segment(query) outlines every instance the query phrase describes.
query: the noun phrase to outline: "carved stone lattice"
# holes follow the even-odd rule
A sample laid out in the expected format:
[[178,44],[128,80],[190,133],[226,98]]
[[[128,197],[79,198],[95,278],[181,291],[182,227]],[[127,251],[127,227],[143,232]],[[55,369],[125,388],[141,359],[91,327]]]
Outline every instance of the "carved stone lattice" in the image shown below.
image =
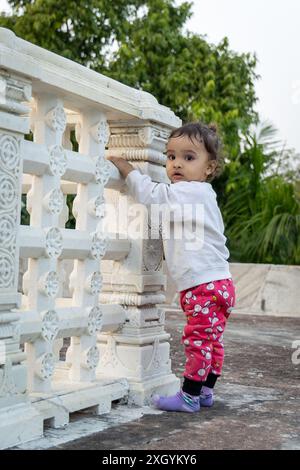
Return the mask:
[[90,335],[94,335],[101,330],[102,326],[103,313],[102,312],[100,307],[96,306],[90,309],[89,308],[88,319],[87,330]]
[[54,355],[51,353],[45,353],[38,358],[36,362],[36,366],[35,371],[38,376],[43,380],[46,380],[52,377],[53,373],[54,373],[55,361]]
[[63,247],[63,240],[62,235],[60,229],[56,227],[53,227],[46,231],[46,251],[47,255],[51,258],[58,258],[60,255],[62,251]]
[[62,146],[58,145],[54,145],[54,146],[49,147],[49,162],[50,168],[52,175],[57,176],[63,176],[66,170],[67,166],[67,158],[64,150]]
[[95,169],[95,176],[97,183],[98,183],[104,186],[106,185],[110,177],[111,169],[110,163],[105,159],[100,157],[96,162]]
[[59,189],[53,189],[46,195],[44,199],[44,203],[45,207],[51,214],[56,215],[60,214],[63,208],[63,206],[64,200],[62,191]]
[[3,365],[2,370],[2,379],[0,385],[0,398],[2,397],[15,395],[18,393],[17,392],[14,380],[12,374],[12,366],[10,358],[6,358],[6,363]]
[[94,272],[87,278],[86,283],[86,290],[92,294],[93,295],[100,293],[102,286],[102,276],[100,272]]
[[40,292],[47,296],[48,297],[54,298],[57,296],[59,289],[59,279],[58,274],[54,271],[50,271],[43,276],[42,276],[39,282],[39,284]]
[[0,163],[3,169],[14,173],[19,172],[20,144],[19,140],[15,137],[10,135],[0,135]]
[[92,370],[96,369],[97,366],[99,361],[99,351],[97,347],[98,346],[91,346],[93,347],[89,348],[86,354],[86,365],[88,369]]
[[93,138],[96,142],[100,144],[107,145],[109,138],[110,133],[109,128],[109,127],[106,121],[103,120],[98,122],[98,123],[91,127],[90,132]]
[[102,259],[107,249],[108,245],[108,237],[104,234],[96,232],[92,234],[91,255],[93,258],[98,260]]
[[46,121],[49,126],[52,130],[57,131],[62,133],[65,131],[67,119],[66,121],[66,115],[63,107],[59,105],[49,111],[46,116]]
[[57,312],[54,310],[49,310],[42,314],[42,327],[41,331],[42,333],[42,337],[46,340],[50,342],[52,342],[55,338],[58,332],[59,328],[59,318]]
[[162,268],[163,254],[163,245],[161,235],[160,236],[161,230],[161,224],[160,226],[160,230],[154,235],[160,238],[151,238],[151,226],[148,222],[148,237],[145,241],[144,246],[143,261],[144,267],[146,271],[157,271]]

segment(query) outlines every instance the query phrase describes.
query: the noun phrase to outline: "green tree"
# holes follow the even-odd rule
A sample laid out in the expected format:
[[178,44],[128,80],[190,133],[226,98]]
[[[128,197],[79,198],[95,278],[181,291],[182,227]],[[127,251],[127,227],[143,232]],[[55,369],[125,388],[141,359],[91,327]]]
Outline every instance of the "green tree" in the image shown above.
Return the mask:
[[12,8],[12,15],[2,14],[0,18],[0,26],[11,29],[20,37],[49,50],[82,64],[96,69],[103,66],[106,58],[106,48],[111,46],[114,41],[121,41],[125,40],[128,24],[143,1],[139,0],[119,0],[115,1],[99,0],[60,0],[59,4],[54,0],[7,0]]
[[69,58],[129,85],[153,93],[160,103],[169,107],[184,121],[193,120],[213,121],[217,122],[224,137],[226,151],[233,160],[239,153],[240,137],[257,118],[254,108],[256,99],[254,90],[256,58],[249,54],[238,54],[230,50],[226,37],[218,46],[208,43],[204,36],[182,32],[186,22],[192,15],[192,3],[186,2],[176,5],[174,0],[115,0],[111,3],[104,0],[61,0],[58,8],[55,0],[8,0],[13,9],[12,16],[0,16],[0,25],[10,28],[19,36],[52,51]]
[[210,44],[201,35],[189,33],[183,34],[182,29],[186,20],[190,13],[188,5],[182,4],[181,8],[174,8],[173,2],[162,2],[162,0],[149,0],[147,12],[130,25],[130,33],[126,43],[121,44],[112,57],[105,73],[131,86],[144,89],[156,96],[159,102],[171,108],[184,122],[192,120],[214,121],[218,123],[223,135],[227,153],[234,158],[239,154],[240,134],[246,132],[251,123],[257,122],[257,115],[254,110],[256,100],[254,86],[257,75],[255,74],[256,58],[248,54],[238,54],[231,51],[226,37],[219,45]]
[[221,201],[222,211],[231,254],[231,260],[245,262],[283,264],[300,264],[300,179],[299,156],[293,150],[285,148],[279,141],[275,140],[276,130],[269,124],[263,126],[258,133],[252,132],[247,135],[243,144],[243,148],[236,162],[235,172],[231,174],[226,189],[227,197]]

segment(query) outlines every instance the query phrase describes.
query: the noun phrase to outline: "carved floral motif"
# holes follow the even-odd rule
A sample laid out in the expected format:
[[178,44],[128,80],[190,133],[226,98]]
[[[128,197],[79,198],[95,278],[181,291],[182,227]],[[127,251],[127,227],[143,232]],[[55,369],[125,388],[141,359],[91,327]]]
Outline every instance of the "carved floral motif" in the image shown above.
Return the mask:
[[96,162],[95,169],[95,178],[97,182],[98,183],[104,186],[106,185],[110,177],[111,167],[109,161],[102,157],[99,157]]
[[86,365],[88,368],[88,369],[92,370],[96,368],[98,364],[100,356],[97,346],[91,346],[93,347],[89,348],[86,354]]
[[54,271],[50,271],[43,276],[42,276],[39,282],[39,287],[41,292],[48,297],[49,297],[53,298],[57,296],[59,289],[59,279],[58,274]]
[[102,276],[100,272],[98,271],[93,273],[87,278],[86,285],[86,290],[93,295],[100,293],[102,286]]
[[98,260],[102,259],[107,249],[108,245],[108,238],[105,234],[96,232],[92,234],[91,254],[93,258]]
[[10,135],[2,134],[0,137],[0,164],[2,167],[4,169],[11,172],[19,169],[20,147],[19,140],[15,137]]
[[103,313],[102,312],[100,307],[98,306],[94,306],[96,307],[91,308],[88,315],[88,319],[87,328],[88,332],[91,336],[94,335],[101,330],[102,326]]
[[64,132],[66,127],[66,115],[64,109],[61,105],[58,105],[52,109],[47,113],[46,117],[46,121],[48,125],[51,129],[55,131]]
[[15,275],[14,267],[15,265],[13,256],[6,250],[0,249],[0,288],[7,288],[13,285],[14,281],[14,273]]
[[46,251],[48,256],[52,258],[58,258],[60,255],[62,251],[63,247],[63,240],[62,235],[60,229],[56,227],[52,227],[47,231],[46,236]]
[[109,127],[106,121],[102,120],[98,122],[98,123],[91,127],[90,132],[94,140],[98,143],[105,145],[108,143],[110,134]]
[[59,330],[59,318],[57,312],[54,310],[49,310],[42,314],[42,329],[41,327],[42,336],[44,339],[50,342],[54,340]]
[[63,204],[64,200],[62,191],[59,189],[53,189],[45,196],[44,200],[44,204],[47,210],[54,215],[56,214],[57,215],[61,213],[63,206]]
[[45,380],[51,377],[53,377],[52,376],[54,372],[55,360],[53,353],[46,353],[44,354],[38,358],[36,365],[36,370],[35,370],[38,376],[43,380]]
[[59,176],[59,177],[63,176],[66,170],[67,166],[67,158],[64,150],[62,146],[58,145],[53,145],[55,146],[49,147],[49,164],[51,172],[54,176]]

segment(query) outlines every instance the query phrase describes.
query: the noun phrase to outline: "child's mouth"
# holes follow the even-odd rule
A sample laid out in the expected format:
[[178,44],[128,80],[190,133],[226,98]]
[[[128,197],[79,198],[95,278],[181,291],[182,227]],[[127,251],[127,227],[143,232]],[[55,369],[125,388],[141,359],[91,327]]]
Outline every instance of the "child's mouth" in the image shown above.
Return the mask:
[[173,179],[178,179],[183,178],[183,175],[179,173],[176,173],[172,175]]

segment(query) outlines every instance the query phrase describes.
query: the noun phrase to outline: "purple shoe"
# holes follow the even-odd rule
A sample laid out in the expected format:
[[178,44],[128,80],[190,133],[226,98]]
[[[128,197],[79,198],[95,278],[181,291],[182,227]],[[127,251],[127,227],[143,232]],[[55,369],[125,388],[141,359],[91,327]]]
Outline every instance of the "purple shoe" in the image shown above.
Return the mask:
[[201,392],[200,397],[200,405],[204,407],[212,407],[214,403],[214,401],[213,392],[211,391],[212,392],[208,393]]
[[158,409],[166,411],[175,411],[192,413],[200,410],[200,406],[199,397],[192,396],[184,392],[180,391],[175,395],[168,397],[162,397],[158,395],[154,395],[152,399],[154,404]]

